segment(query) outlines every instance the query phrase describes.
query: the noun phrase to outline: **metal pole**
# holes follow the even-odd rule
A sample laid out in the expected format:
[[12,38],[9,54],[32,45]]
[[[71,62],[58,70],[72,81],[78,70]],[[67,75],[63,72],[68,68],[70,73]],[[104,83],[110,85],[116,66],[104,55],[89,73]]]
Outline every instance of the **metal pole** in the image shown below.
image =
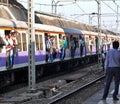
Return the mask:
[[53,13],[54,5],[55,1],[53,0],[52,1],[52,15]]
[[89,13],[89,24],[91,24],[91,15]]
[[61,1],[57,1],[55,4],[55,14],[57,14],[57,4]]
[[29,57],[28,55],[28,61],[29,75],[29,90],[31,91],[35,91],[36,78],[35,73],[35,35],[34,31],[35,33],[34,26],[35,19],[34,10],[34,3],[33,5],[34,1],[35,0],[29,0],[28,5],[28,43],[29,41],[28,48],[29,48],[28,53]]
[[98,8],[98,36],[99,40],[98,44],[99,48],[98,59],[98,64],[102,63],[101,62],[101,47],[102,49],[101,42],[102,42],[101,37],[101,0],[97,0]]
[[116,29],[116,33],[118,33],[119,21],[119,15],[118,17],[119,11],[119,5],[117,5],[117,18],[116,22],[117,24]]

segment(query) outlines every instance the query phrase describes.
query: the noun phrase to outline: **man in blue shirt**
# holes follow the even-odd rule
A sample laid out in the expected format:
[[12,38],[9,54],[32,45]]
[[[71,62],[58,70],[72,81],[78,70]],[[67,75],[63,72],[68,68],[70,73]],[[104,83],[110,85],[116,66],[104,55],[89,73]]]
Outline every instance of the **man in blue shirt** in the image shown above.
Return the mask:
[[104,92],[102,100],[106,100],[106,99],[108,95],[109,90],[112,79],[114,76],[115,86],[115,87],[113,95],[113,100],[119,100],[119,98],[117,96],[119,91],[119,87],[120,75],[120,52],[118,51],[119,43],[118,41],[114,41],[113,44],[113,49],[109,50],[106,55],[105,64],[104,69],[105,67],[106,82],[104,90]]

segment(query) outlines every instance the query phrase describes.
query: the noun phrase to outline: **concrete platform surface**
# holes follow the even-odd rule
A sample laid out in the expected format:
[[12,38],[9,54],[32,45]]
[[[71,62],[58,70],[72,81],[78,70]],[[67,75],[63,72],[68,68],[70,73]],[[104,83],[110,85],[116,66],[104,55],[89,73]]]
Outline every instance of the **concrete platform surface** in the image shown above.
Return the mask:
[[120,104],[120,100],[116,101],[113,101],[113,98],[107,98],[105,101],[101,100],[97,103],[100,104]]
[[114,90],[114,82],[113,82],[110,87],[109,94],[106,100],[105,101],[101,100],[103,95],[103,91],[104,89],[101,90],[92,96],[88,98],[90,99],[88,99],[81,104],[120,104],[120,88],[119,86],[119,91],[118,96],[119,100],[118,101],[114,101],[112,97]]

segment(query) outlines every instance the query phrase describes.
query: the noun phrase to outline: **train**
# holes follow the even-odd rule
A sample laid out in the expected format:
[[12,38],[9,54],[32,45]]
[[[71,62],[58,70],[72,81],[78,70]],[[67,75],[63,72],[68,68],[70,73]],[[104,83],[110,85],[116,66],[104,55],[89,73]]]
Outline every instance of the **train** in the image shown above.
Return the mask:
[[[100,36],[99,36],[97,27],[92,26],[75,21],[60,17],[55,15],[44,13],[39,12],[35,12],[35,16],[36,18],[34,27],[35,31],[35,64],[37,65],[43,63],[45,63],[46,52],[45,37],[47,35],[53,35],[55,38],[55,44],[57,52],[57,55],[56,60],[59,60],[59,48],[60,50],[59,37],[60,35],[65,36],[67,37],[67,41],[68,45],[66,49],[66,54],[65,58],[71,59],[70,41],[70,37],[73,36],[76,40],[76,46],[75,57],[80,57],[80,53],[79,38],[82,34],[84,36],[86,47],[84,50],[84,55],[89,53],[89,38],[92,38],[93,42],[93,44],[92,53],[96,53],[95,38],[96,36],[100,37],[101,41],[103,38],[107,38],[111,43],[113,40],[117,40],[120,41],[120,36],[113,32],[105,29],[101,29],[101,33]],[[0,10],[3,10],[3,6],[4,7],[4,11],[10,15],[13,15],[10,17],[9,15],[7,18],[3,18],[5,14],[3,14],[3,17],[0,17],[0,35],[3,39],[11,30],[15,29],[17,32],[17,36],[18,44],[17,48],[18,52],[15,54],[14,63],[13,69],[23,67],[28,65],[28,50],[29,52],[28,45],[28,28],[27,19],[23,19],[26,18],[27,18],[26,12],[27,10],[20,8],[20,6],[18,10],[18,6],[13,6],[15,5],[10,6],[0,5]],[[4,47],[0,49],[0,71],[5,71],[6,69],[6,53],[5,46],[2,46]],[[20,16],[22,12],[22,17]],[[16,12],[16,16],[15,14]],[[86,50],[86,54],[85,52]]]

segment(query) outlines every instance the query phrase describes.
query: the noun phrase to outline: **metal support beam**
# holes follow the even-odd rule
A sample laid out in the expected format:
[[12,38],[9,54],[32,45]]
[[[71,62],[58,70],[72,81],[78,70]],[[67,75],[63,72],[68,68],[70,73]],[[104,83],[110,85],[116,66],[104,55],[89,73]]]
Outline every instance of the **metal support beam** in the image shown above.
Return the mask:
[[99,48],[98,59],[98,64],[102,63],[101,62],[101,47],[102,49],[101,42],[102,42],[101,35],[101,0],[96,0],[96,1],[98,5],[98,36],[99,40],[98,44]]
[[116,30],[117,35],[118,33],[119,21],[119,5],[117,5],[117,17],[116,24],[117,22]]
[[36,78],[35,73],[35,34],[34,25],[35,21],[34,8],[34,3],[33,5],[34,1],[35,0],[29,0],[28,5],[28,43],[29,41],[28,48],[29,48],[28,52],[29,56],[28,57],[28,61],[29,75],[29,90],[31,91],[35,91]]
[[57,4],[61,1],[58,1],[52,0],[52,14],[57,14]]

